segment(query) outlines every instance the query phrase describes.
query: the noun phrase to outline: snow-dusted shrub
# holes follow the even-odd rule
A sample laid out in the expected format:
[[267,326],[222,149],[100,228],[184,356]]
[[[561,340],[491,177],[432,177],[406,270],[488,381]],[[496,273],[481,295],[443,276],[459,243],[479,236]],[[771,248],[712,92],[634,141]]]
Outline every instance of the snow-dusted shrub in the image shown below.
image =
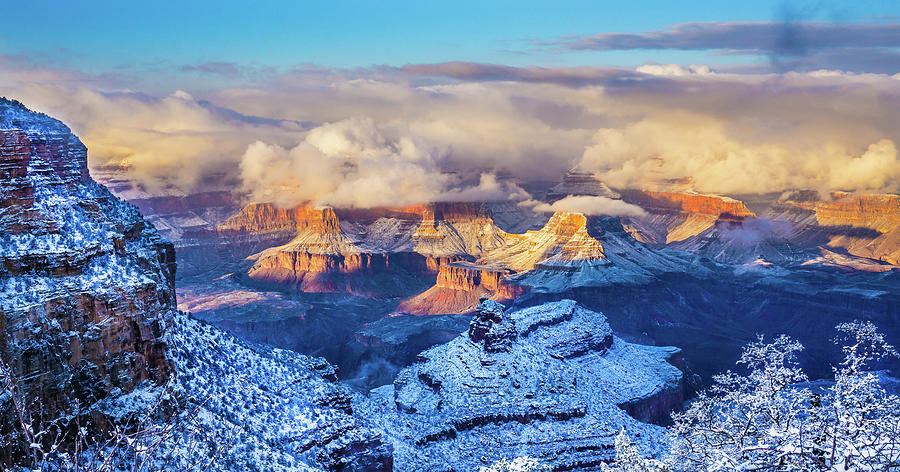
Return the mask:
[[614,465],[601,464],[601,470],[604,472],[671,472],[672,469],[664,462],[657,460],[644,458],[633,444],[625,430],[622,430],[616,439],[615,444],[616,455]]
[[[228,446],[227,440],[212,437],[196,419],[199,410],[188,411],[179,417],[163,413],[163,404],[169,392],[164,388],[137,390],[120,398],[122,404],[116,406],[128,419],[121,422],[113,420],[104,430],[87,427],[85,423],[91,415],[77,404],[71,412],[49,415],[40,402],[30,398],[21,386],[9,365],[0,360],[0,405],[7,404],[13,417],[8,419],[14,424],[14,429],[0,436],[0,446],[10,451],[23,451],[11,470],[35,472],[105,472],[206,471],[219,457],[223,449]],[[215,443],[202,454],[200,444]]]
[[494,463],[488,467],[480,467],[478,472],[548,472],[552,469],[547,465],[542,463],[536,459],[526,456],[522,456],[511,460],[503,459]]
[[842,324],[837,327],[845,358],[834,370],[834,384],[820,392],[804,386],[806,378],[796,362],[796,354],[803,348],[799,343],[783,336],[767,344],[761,338],[746,347],[739,363],[748,369],[745,375],[730,372],[714,377],[714,387],[703,393],[682,413],[673,415],[674,423],[671,429],[673,441],[669,462],[673,469],[691,471],[895,470],[900,467],[900,399],[886,392],[870,369],[873,362],[897,353],[871,323],[856,322]]

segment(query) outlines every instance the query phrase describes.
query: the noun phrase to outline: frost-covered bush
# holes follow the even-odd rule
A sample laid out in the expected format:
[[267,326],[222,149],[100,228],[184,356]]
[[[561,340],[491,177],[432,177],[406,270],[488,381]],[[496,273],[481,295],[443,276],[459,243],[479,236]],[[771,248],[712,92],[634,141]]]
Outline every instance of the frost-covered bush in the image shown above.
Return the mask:
[[542,472],[551,470],[550,466],[542,463],[536,459],[525,456],[516,458],[511,460],[503,459],[494,463],[488,467],[480,467],[479,472]]
[[616,456],[614,465],[601,464],[601,470],[604,472],[669,472],[672,470],[666,463],[653,459],[644,458],[633,444],[624,429],[617,437],[615,443]]
[[[871,322],[853,322],[839,325],[837,342],[842,345],[844,360],[834,370],[834,381],[829,387],[816,391],[807,386],[806,377],[796,362],[796,356],[804,347],[784,335],[769,343],[760,338],[746,347],[738,363],[747,369],[745,374],[730,372],[714,377],[714,386],[702,394],[682,413],[673,415],[674,424],[671,428],[672,448],[667,463],[672,470],[699,471],[805,471],[900,470],[900,399],[886,392],[871,369],[873,362],[898,354]],[[640,470],[667,470],[660,463],[644,461],[625,438],[618,439],[616,468],[607,467],[603,470],[623,471]]]

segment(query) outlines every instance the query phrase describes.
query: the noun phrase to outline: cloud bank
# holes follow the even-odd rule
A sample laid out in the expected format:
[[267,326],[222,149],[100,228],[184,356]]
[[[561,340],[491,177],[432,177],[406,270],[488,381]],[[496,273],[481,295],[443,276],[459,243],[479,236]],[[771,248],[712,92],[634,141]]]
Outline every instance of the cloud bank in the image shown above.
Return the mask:
[[[126,88],[130,80],[38,65],[21,58],[0,56],[0,93],[64,120],[87,143],[91,167],[114,165],[151,192],[189,192],[213,188],[242,189],[253,199],[288,205],[303,201],[342,206],[394,206],[438,200],[528,199],[525,183],[558,181],[567,170],[577,165],[617,187],[653,187],[669,179],[692,178],[696,190],[723,194],[765,192],[799,188],[900,192],[897,146],[900,135],[900,76],[827,70],[773,74],[749,74],[700,65],[647,64],[634,69],[601,67],[517,67],[462,62],[346,70],[305,65],[244,86],[150,94]],[[191,72],[229,73],[230,67],[199,65]]]

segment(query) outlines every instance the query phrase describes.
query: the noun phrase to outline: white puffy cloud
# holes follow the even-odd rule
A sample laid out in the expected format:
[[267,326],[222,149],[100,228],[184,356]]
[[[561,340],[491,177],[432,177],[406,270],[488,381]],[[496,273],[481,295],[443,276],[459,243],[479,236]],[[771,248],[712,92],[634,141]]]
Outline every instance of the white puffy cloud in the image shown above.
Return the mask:
[[320,126],[311,130],[301,142],[290,149],[261,142],[252,143],[243,154],[240,165],[242,178],[246,188],[256,201],[273,201],[282,206],[293,206],[304,202],[341,207],[369,207],[410,205],[430,201],[448,186],[449,176],[442,172],[439,165],[443,152],[439,149],[430,147],[417,137],[402,133],[394,133],[377,126],[372,119],[354,118]]
[[667,179],[691,178],[697,190],[724,194],[773,192],[793,188],[814,188],[820,190],[896,191],[900,170],[896,146],[892,140],[881,138],[859,150],[837,136],[824,134],[817,137],[814,131],[798,130],[792,135],[794,142],[781,142],[777,139],[766,137],[750,140],[735,137],[723,122],[710,117],[688,114],[666,119],[650,118],[619,128],[597,130],[592,144],[585,149],[580,166],[595,173],[613,187],[644,187],[658,185]]
[[541,203],[534,206],[533,211],[540,212],[553,212],[560,211],[581,213],[587,215],[628,216],[643,216],[647,213],[641,208],[623,201],[600,196],[574,196],[570,195],[551,204]]

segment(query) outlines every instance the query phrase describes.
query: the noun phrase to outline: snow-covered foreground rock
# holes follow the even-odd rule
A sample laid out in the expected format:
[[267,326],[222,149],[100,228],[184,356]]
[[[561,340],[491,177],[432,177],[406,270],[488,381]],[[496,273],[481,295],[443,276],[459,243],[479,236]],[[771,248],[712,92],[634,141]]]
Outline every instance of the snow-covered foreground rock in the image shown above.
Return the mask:
[[589,470],[612,457],[615,438],[624,426],[635,437],[644,454],[660,454],[664,429],[635,419],[659,420],[682,402],[683,373],[677,366],[681,358],[677,349],[634,345],[615,337],[602,314],[590,311],[569,300],[508,312],[498,303],[483,299],[468,332],[447,343],[421,353],[418,362],[400,372],[393,384],[372,391],[372,417],[378,419],[393,443],[395,471],[477,470],[504,458],[528,456],[550,464],[557,470]]
[[[171,243],[162,239],[134,207],[117,199],[88,175],[85,146],[64,124],[43,114],[32,112],[17,102],[0,98],[0,358],[19,380],[19,387],[41,405],[45,416],[69,414],[77,403],[84,409],[109,395],[129,392],[144,382],[162,383],[172,375],[161,336],[175,311],[175,255]],[[9,397],[0,394],[0,435],[15,429]],[[17,444],[0,446],[0,464],[23,452]]]
[[[3,362],[0,396],[0,465],[46,467],[22,462],[36,449],[70,451],[75,438],[67,435],[52,449],[54,425],[78,420],[91,437],[81,445],[107,440],[114,425],[130,435],[129,421],[150,416],[166,440],[146,463],[154,465],[171,458],[174,470],[187,470],[183,464],[209,455],[212,470],[343,470],[368,471],[391,470],[391,451],[378,433],[352,412],[353,394],[337,382],[335,370],[327,362],[286,351],[252,346],[176,310],[174,250],[171,243],[161,238],[135,207],[116,198],[88,175],[86,149],[64,124],[15,102],[0,99],[0,356]],[[75,464],[75,459],[54,455],[49,468]],[[139,455],[145,448],[129,440],[117,443]],[[115,454],[113,447],[99,448],[100,455],[126,460]],[[36,416],[35,424],[17,419],[22,412]],[[74,470],[88,470],[86,460]]]
[[384,442],[381,433],[372,427],[370,422],[354,414],[353,403],[363,401],[337,380],[335,369],[322,359],[308,357],[289,351],[247,344],[219,329],[181,313],[166,334],[171,362],[177,372],[174,391],[187,412],[199,407],[198,425],[227,445],[212,470],[283,471],[314,470],[391,471],[391,447]]

